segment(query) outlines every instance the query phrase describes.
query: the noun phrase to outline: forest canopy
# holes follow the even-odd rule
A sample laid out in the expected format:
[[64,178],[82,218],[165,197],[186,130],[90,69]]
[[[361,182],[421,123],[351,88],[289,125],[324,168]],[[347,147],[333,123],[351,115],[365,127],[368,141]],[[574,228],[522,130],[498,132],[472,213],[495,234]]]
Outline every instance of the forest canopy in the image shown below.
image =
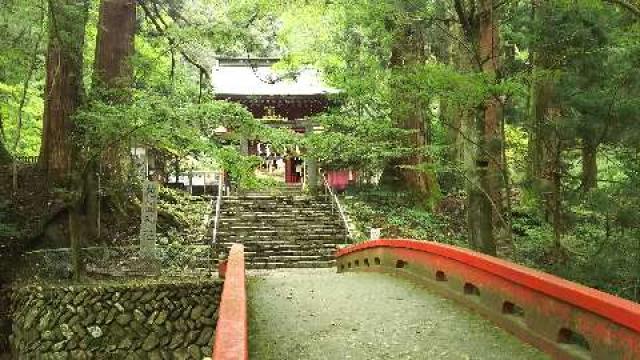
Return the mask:
[[[132,203],[139,197],[135,169],[129,159],[132,148],[142,144],[171,158],[221,164],[242,189],[262,186],[253,174],[260,161],[237,150],[246,138],[269,142],[276,148],[302,148],[326,170],[352,169],[376,189],[362,192],[380,201],[422,220],[407,223],[414,227],[429,227],[432,215],[464,226],[452,235],[439,233],[429,236],[537,267],[636,300],[640,300],[640,69],[640,3],[636,0],[437,1],[427,0],[232,0],[0,0],[0,165],[8,167],[20,159],[35,158],[55,189],[63,189],[65,202],[78,223],[94,215],[97,197],[109,199],[102,204],[123,213],[140,211]],[[217,58],[279,58],[274,68],[284,75],[309,66],[320,71],[327,85],[340,90],[330,110],[310,119],[319,130],[302,138],[291,131],[269,127],[241,105],[217,99],[212,84]],[[215,131],[221,127],[234,131],[223,139]],[[451,203],[458,211],[453,219],[445,211]],[[94,191],[99,177],[107,195]],[[406,204],[393,197],[408,194]],[[16,228],[0,227],[0,232],[13,232]],[[93,234],[90,225],[83,233]]]

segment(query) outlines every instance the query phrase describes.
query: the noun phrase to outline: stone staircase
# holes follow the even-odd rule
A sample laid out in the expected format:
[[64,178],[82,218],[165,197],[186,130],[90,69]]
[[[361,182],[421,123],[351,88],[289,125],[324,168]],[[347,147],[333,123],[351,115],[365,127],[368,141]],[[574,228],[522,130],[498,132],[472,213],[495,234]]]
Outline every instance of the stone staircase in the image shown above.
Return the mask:
[[333,211],[331,203],[322,196],[315,197],[304,195],[298,190],[282,194],[255,193],[224,197],[218,226],[217,251],[226,256],[233,242],[244,244],[247,267],[255,269],[332,267],[334,263],[334,252],[338,245],[346,242],[346,231],[338,213]]

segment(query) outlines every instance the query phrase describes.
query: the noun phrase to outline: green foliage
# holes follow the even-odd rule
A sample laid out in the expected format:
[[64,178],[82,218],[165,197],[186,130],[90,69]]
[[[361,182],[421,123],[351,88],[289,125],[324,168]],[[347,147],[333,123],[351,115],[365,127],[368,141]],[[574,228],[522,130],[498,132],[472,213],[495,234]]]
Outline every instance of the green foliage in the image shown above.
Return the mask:
[[[242,0],[176,0],[155,2],[150,14],[140,10],[135,54],[131,59],[134,70],[132,87],[109,95],[92,82],[99,0],[67,2],[4,0],[0,9],[0,142],[14,156],[39,154],[45,91],[45,52],[49,41],[70,47],[84,45],[86,104],[74,118],[77,126],[73,137],[83,169],[112,150],[127,155],[133,145],[144,145],[169,156],[223,166],[237,187],[254,188],[269,185],[253,175],[261,159],[238,153],[239,139],[261,139],[279,152],[296,147],[314,155],[325,169],[356,168],[365,179],[418,154],[425,162],[403,166],[437,177],[444,196],[434,196],[426,210],[424,201],[403,189],[360,188],[345,199],[364,233],[371,227],[382,227],[385,236],[427,239],[462,244],[463,203],[453,201],[456,212],[432,212],[453,198],[458,199],[460,189],[473,184],[472,155],[479,145],[474,135],[475,118],[489,99],[504,103],[504,128],[506,173],[510,179],[515,253],[515,260],[631,298],[639,299],[640,228],[640,172],[638,154],[640,143],[640,22],[628,12],[605,1],[544,1],[534,9],[529,1],[501,2],[495,12],[500,13],[501,67],[496,74],[479,71],[480,60],[473,57],[478,46],[464,33],[452,3],[431,1],[319,0],[296,1]],[[334,98],[335,108],[313,119],[322,129],[304,137],[287,130],[271,128],[253,118],[243,106],[213,100],[207,72],[215,66],[214,55],[284,57],[277,69],[290,70],[311,64],[321,70],[328,83],[342,92]],[[559,249],[550,224],[550,180],[530,178],[531,143],[537,125],[557,142],[559,161],[550,171],[560,176],[561,237]],[[180,237],[175,227],[191,227],[196,219],[184,215],[193,209],[183,200],[165,192],[164,213],[176,223],[167,230],[167,238]],[[58,21],[75,21],[84,9],[77,4],[90,7],[84,43],[63,32],[47,37],[54,21],[44,21],[50,12],[58,15]],[[581,151],[587,145],[597,147],[598,188],[586,191],[581,182],[583,163]],[[549,114],[542,124],[534,124],[537,85],[550,84]],[[415,146],[416,131],[401,130],[399,120],[419,113],[429,146]],[[113,186],[111,193],[124,192],[135,198],[135,180],[127,186]],[[183,259],[180,248],[169,248],[165,257],[180,264]],[[414,49],[417,61],[398,60],[398,52]],[[16,230],[0,224],[0,236]],[[5,205],[0,206],[0,223],[9,211]],[[223,137],[216,132],[221,126],[231,131]],[[110,98],[127,99],[113,104]]]
[[344,199],[350,218],[355,222],[360,232],[368,236],[370,228],[381,228],[383,238],[402,238],[435,241],[462,246],[466,246],[463,234],[452,225],[452,221],[445,214],[437,214],[426,208],[419,202],[419,198],[409,192],[403,192],[396,189],[390,189],[371,187],[362,187],[348,191]]
[[36,156],[39,151],[43,101],[42,94],[44,90],[44,52],[47,36],[44,18],[46,13],[44,1],[27,2],[18,0],[6,0],[0,7],[0,61],[0,135],[3,139],[4,144],[13,155],[22,156]]
[[339,113],[323,115],[316,118],[317,122],[323,126],[323,132],[314,134],[307,138],[305,143],[307,147],[327,169],[342,169],[349,168],[367,171],[382,170],[384,166],[390,159],[399,158],[411,153],[412,149],[403,146],[401,139],[406,136],[407,131],[395,128],[389,118],[380,118],[374,119],[367,117],[359,117],[346,110]]

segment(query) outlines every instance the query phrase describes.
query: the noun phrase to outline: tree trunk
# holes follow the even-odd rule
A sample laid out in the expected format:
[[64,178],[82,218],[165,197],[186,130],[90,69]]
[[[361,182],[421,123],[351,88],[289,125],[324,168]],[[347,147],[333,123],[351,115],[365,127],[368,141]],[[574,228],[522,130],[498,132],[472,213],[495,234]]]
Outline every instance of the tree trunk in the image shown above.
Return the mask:
[[594,143],[594,141],[589,139],[585,137],[582,141],[582,190],[586,192],[597,187],[597,178],[598,174],[597,159],[597,151],[598,145]]
[[562,190],[561,158],[562,151],[561,153],[560,143],[559,142],[554,146],[551,164],[549,168],[549,174],[545,175],[551,179],[551,197],[549,200],[549,211],[551,215],[552,224],[554,232],[554,247],[557,249],[561,249],[561,239],[564,231],[562,201],[563,197]]
[[[386,170],[385,178],[395,178],[401,181],[404,187],[415,192],[425,199],[430,199],[437,191],[438,185],[435,176],[432,172],[425,170],[425,165],[431,161],[423,155],[425,149],[431,142],[431,123],[425,113],[428,107],[420,97],[413,95],[413,91],[407,92],[400,84],[392,90],[393,105],[392,114],[398,127],[412,131],[406,143],[415,153],[396,163],[390,164]],[[410,71],[411,67],[419,65],[425,60],[424,42],[423,35],[420,29],[412,28],[416,25],[402,26],[396,31],[390,63],[393,70],[398,71]]]
[[496,245],[493,233],[494,229],[491,214],[493,210],[489,195],[484,191],[489,187],[487,174],[488,168],[488,163],[476,164],[476,172],[475,177],[478,184],[469,188],[468,201],[468,214],[469,234],[470,244],[473,249],[483,253],[495,256],[497,252]]
[[[477,250],[492,255],[496,254],[496,244],[494,236],[494,229],[496,220],[504,222],[501,214],[502,206],[501,191],[502,187],[502,149],[503,143],[501,127],[501,119],[502,113],[501,102],[492,96],[477,108],[475,119],[475,154],[473,164],[473,177],[469,183],[468,216],[470,235],[470,245]],[[460,1],[456,1],[455,6],[465,34],[466,38],[477,51],[473,56],[473,61],[476,71],[488,74],[490,79],[495,78],[499,67],[499,46],[497,17],[492,0],[479,0],[477,11],[467,13],[464,4]]]
[[[96,96],[108,103],[124,103],[130,100],[130,89],[133,76],[133,67],[130,60],[135,51],[136,9],[136,0],[102,0],[100,4],[99,17],[97,29],[96,48],[93,79],[93,85]],[[91,166],[84,180],[88,183],[86,187],[86,211],[87,220],[90,225],[87,230],[88,236],[96,239],[99,234],[100,201],[98,188],[98,175],[103,169],[106,182],[118,182],[123,176],[123,164],[122,144],[117,141],[112,141],[112,145],[102,151],[100,155],[102,166],[97,162],[91,161]],[[112,201],[116,203],[116,207],[120,207],[120,196],[112,196]]]
[[[555,81],[542,72],[553,69],[553,54],[547,53],[543,46],[536,46],[535,50],[532,55],[533,59],[534,71],[539,73],[532,87],[531,112],[531,125],[529,131],[529,142],[528,147],[529,163],[528,178],[544,203],[545,218],[552,224],[554,235],[554,245],[557,249],[561,249],[561,239],[564,229],[563,221],[562,162],[563,144],[556,129],[559,110],[558,105],[554,102],[555,90]],[[547,0],[532,0],[533,19],[541,23],[553,10]]]
[[[551,131],[552,127],[550,123],[553,109],[552,100],[554,89],[552,81],[547,79],[540,79],[533,86],[532,115],[531,119],[532,123],[529,130],[529,142],[528,146],[529,162],[529,176],[531,181],[537,181],[543,178],[551,161],[550,150],[553,146],[553,141],[552,137],[555,137],[555,133]],[[537,57],[542,56],[542,54],[537,54]]]
[[[135,0],[102,0],[100,7],[96,45],[96,50],[94,68],[94,88],[99,97],[104,101],[114,103],[124,103],[130,100],[130,88],[133,77],[133,67],[130,60],[135,51],[136,7]],[[115,142],[110,148],[104,149],[103,157],[103,167],[107,179],[118,179],[122,174],[122,167],[121,144]]]
[[[49,40],[46,63],[46,76],[45,103],[40,163],[47,172],[48,178],[55,182],[70,180],[74,178],[73,174],[81,171],[80,149],[73,144],[72,139],[74,126],[72,117],[81,105],[84,99],[83,68],[83,54],[86,22],[88,18],[89,0],[58,0],[49,2]],[[82,236],[81,226],[83,222],[77,215],[75,203],[69,210],[69,229],[74,276],[79,278],[81,271],[80,240]]]
[[49,2],[49,40],[46,64],[46,82],[44,115],[40,163],[47,172],[49,179],[59,181],[67,178],[71,169],[72,145],[71,137],[73,129],[72,117],[83,101],[83,52],[85,32],[89,4],[87,0],[58,0]]
[[[502,104],[500,99],[492,96],[475,108],[475,117],[468,128],[473,130],[473,136],[468,140],[475,145],[473,159],[470,163],[472,176],[468,182],[468,218],[470,234],[470,245],[476,249],[488,254],[495,255],[497,251],[494,230],[497,223],[503,229],[509,228],[502,213],[505,182],[503,176],[504,161],[503,156],[504,138],[503,140]],[[484,73],[489,81],[497,83],[500,51],[499,47],[497,7],[493,0],[481,0],[470,9],[464,0],[455,0],[453,4],[465,37],[471,48],[476,50],[471,54],[471,63],[477,72]]]
[[[101,0],[96,45],[96,52],[94,68],[94,81],[97,81],[97,86],[101,86],[107,89],[126,89],[130,87],[133,76],[133,68],[130,61],[135,49],[134,45],[136,25],[136,5],[135,0]],[[128,99],[117,99],[124,102]]]
[[[504,244],[509,237],[509,228],[505,213],[506,203],[505,198],[509,195],[505,193],[506,183],[504,168],[505,164],[503,157],[504,144],[503,131],[503,106],[500,99],[491,96],[486,102],[484,112],[484,138],[486,157],[488,161],[486,194],[489,194],[492,205],[492,219],[500,241]],[[479,5],[479,43],[478,50],[482,71],[492,77],[497,78],[500,65],[500,52],[499,23],[497,11],[494,7],[494,0],[480,0]]]

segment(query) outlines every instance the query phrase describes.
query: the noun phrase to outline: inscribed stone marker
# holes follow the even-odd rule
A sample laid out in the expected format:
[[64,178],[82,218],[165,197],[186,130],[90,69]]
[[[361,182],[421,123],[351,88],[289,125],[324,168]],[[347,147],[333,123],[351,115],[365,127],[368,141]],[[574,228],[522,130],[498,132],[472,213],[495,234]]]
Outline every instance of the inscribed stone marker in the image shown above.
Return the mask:
[[141,256],[150,257],[155,254],[156,240],[157,210],[159,186],[157,182],[148,180],[144,182],[143,195],[143,199],[141,216],[140,237],[140,248]]

